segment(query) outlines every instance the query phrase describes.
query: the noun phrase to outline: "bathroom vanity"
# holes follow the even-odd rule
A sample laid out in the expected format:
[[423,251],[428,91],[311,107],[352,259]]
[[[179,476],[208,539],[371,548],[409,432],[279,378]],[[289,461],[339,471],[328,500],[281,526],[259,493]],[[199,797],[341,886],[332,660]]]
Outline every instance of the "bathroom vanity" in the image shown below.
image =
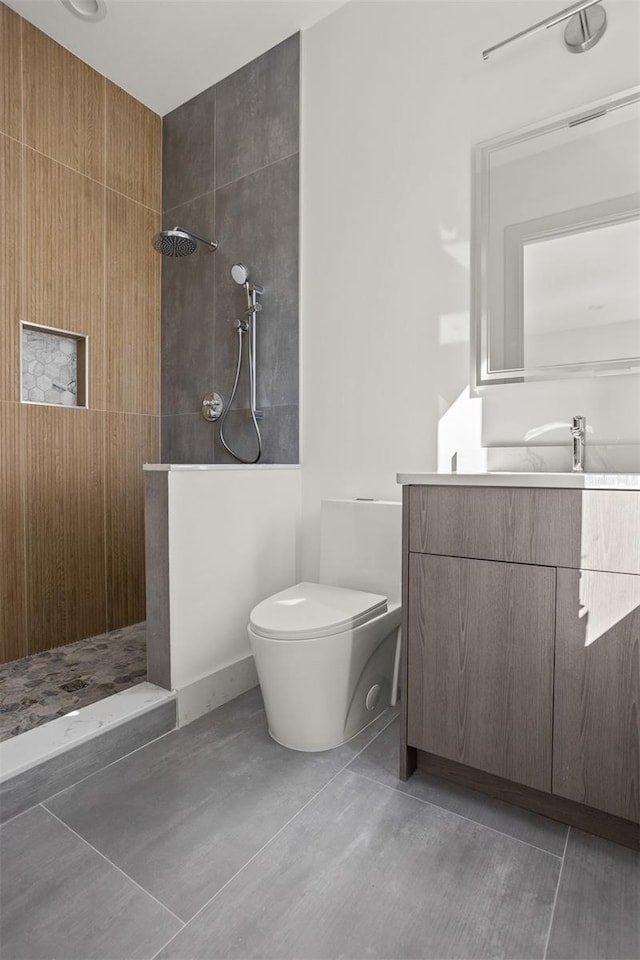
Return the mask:
[[403,489],[403,672],[401,779],[407,779],[417,768],[625,844],[640,849],[640,479],[637,475],[507,474],[399,474]]

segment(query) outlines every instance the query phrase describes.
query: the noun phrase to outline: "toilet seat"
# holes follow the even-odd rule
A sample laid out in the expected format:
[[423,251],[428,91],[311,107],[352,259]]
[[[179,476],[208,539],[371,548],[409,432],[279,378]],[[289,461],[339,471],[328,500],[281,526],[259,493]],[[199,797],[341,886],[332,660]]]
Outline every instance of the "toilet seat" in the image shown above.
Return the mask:
[[262,601],[251,611],[250,628],[255,634],[264,638],[288,641],[305,640],[334,636],[366,623],[387,611],[387,598],[383,595],[324,584],[301,582]]

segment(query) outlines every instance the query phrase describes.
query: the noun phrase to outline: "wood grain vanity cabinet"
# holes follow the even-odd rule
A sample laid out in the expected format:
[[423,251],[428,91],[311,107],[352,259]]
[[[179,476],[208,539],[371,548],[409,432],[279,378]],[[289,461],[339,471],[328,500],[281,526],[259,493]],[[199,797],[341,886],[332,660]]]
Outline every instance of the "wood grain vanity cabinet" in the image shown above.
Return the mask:
[[409,559],[410,618],[408,635],[409,645],[408,729],[411,743],[424,750],[542,790],[551,790],[551,731],[553,715],[553,661],[555,576],[550,568],[481,560],[414,554]]
[[630,491],[412,485],[404,487],[403,610],[403,682],[401,777],[405,780],[417,767],[640,849],[640,492]]
[[555,697],[553,753],[553,792],[624,818],[640,822],[640,576],[560,569],[557,573],[557,621],[555,655]]

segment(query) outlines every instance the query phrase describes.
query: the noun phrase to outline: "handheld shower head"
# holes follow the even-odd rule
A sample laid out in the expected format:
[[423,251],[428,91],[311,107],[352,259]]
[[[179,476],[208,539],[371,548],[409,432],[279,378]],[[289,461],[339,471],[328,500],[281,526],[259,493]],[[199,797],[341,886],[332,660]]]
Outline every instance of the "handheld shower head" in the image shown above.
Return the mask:
[[217,247],[217,242],[203,238],[178,226],[162,231],[153,238],[154,249],[163,256],[174,257],[183,257],[191,255],[196,250],[198,242],[203,243],[212,253]]
[[231,269],[232,278],[237,284],[245,287],[249,306],[253,303],[252,298],[254,294],[262,295],[264,291],[263,287],[250,281],[248,268],[242,264],[234,264]]
[[249,281],[249,273],[247,268],[242,264],[234,264],[231,269],[232,278],[238,285],[243,285]]

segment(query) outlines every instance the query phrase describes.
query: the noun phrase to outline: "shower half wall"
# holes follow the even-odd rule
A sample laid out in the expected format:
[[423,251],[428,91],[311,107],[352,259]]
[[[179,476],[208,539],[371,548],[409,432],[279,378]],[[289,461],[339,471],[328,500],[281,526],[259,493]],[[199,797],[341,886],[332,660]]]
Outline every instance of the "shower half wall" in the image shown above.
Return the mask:
[[[201,417],[201,398],[214,389],[228,399],[236,361],[237,333],[232,323],[245,309],[244,293],[230,278],[233,263],[245,263],[254,281],[264,287],[261,312],[257,318],[257,405],[262,411],[263,463],[298,463],[299,376],[298,371],[299,35],[294,35],[164,117],[163,126],[163,228],[179,226],[219,241],[218,251],[212,255],[203,250],[188,258],[162,259],[162,315],[161,382],[162,462],[172,464],[234,463],[218,440],[218,427]],[[246,389],[240,389],[238,408],[230,411],[224,433],[238,451],[251,457],[255,450]]]
[[247,631],[251,609],[261,600],[298,581],[298,533],[300,524],[301,472],[296,465],[172,465],[145,466],[148,612],[147,638],[149,681],[176,692],[177,722],[181,727],[258,684]]

